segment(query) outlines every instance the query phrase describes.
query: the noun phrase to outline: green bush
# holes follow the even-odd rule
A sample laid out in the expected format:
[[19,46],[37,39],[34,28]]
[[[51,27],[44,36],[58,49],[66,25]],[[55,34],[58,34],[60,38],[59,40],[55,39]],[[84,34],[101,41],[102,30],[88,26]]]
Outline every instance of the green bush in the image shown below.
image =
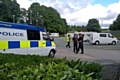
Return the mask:
[[71,68],[76,69],[77,69],[81,72],[84,72],[84,74],[88,74],[92,72],[93,73],[95,73],[90,76],[93,77],[95,79],[100,79],[102,77],[100,73],[102,69],[102,66],[100,64],[93,62],[89,63],[80,61],[80,59],[79,59],[76,61],[72,60],[68,62],[68,64]]
[[102,66],[100,64],[92,62],[92,63],[83,62],[79,60],[75,61],[73,60],[69,61],[65,59],[67,58],[59,59],[47,57],[41,57],[37,55],[23,55],[5,54],[0,54],[0,80],[32,80],[100,80],[101,78],[100,71],[101,73]]

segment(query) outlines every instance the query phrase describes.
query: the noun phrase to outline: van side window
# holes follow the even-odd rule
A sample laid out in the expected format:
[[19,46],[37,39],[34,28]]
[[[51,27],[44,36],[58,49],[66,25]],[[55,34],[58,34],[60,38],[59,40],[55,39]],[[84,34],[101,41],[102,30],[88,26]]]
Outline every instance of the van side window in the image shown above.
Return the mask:
[[35,30],[27,30],[27,34],[28,40],[40,40],[40,32]]
[[107,37],[106,34],[100,34],[100,37]]

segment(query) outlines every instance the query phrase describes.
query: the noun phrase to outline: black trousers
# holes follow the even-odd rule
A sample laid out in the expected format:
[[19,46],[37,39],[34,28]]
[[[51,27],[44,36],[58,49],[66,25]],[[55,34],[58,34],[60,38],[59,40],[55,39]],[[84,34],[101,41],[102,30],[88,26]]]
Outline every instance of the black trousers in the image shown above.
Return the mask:
[[84,48],[83,44],[79,44],[77,51],[77,54],[81,48],[81,54],[85,53],[84,52]]
[[77,52],[77,43],[74,43],[73,46],[73,51],[76,52]]
[[67,47],[71,48],[70,47],[70,42],[67,42],[66,48]]

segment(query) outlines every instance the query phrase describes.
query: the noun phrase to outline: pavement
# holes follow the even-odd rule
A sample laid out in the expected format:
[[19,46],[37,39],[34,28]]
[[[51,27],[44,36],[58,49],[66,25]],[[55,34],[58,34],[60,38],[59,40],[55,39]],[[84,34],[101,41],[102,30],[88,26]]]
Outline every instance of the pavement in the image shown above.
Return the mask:
[[[101,64],[105,64],[103,65],[107,64],[111,64],[115,63],[119,64],[120,62],[120,43],[119,43],[116,45],[101,45],[95,46],[97,45],[91,45],[87,43],[84,43],[85,48],[85,52],[84,54],[80,54],[79,52],[79,54],[75,54],[72,49],[72,47],[70,49],[65,47],[66,44],[65,39],[66,38],[57,38],[56,37],[55,42],[57,46],[57,53],[55,57],[58,58],[63,58],[65,57],[70,60],[75,59],[73,60],[81,59],[82,61],[95,62],[99,62]],[[72,46],[72,44],[70,45]]]
[[97,60],[97,58],[89,56],[82,54],[77,54],[68,49],[62,49],[58,48],[57,51],[58,49],[56,56],[54,57],[60,58],[64,58],[65,57],[70,60],[74,59],[75,60],[80,59],[85,61],[89,61],[87,60],[92,61]]

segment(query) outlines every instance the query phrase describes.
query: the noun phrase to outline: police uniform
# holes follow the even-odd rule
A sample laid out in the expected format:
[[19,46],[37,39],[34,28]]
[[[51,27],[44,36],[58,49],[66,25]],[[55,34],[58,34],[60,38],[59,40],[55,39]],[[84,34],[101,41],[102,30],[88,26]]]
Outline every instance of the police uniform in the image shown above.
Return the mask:
[[85,53],[84,52],[83,39],[84,41],[83,37],[84,39],[84,35],[80,34],[78,34],[82,36],[79,36],[78,41],[79,45],[76,53],[78,53],[81,48],[81,54]]
[[77,50],[77,43],[78,39],[76,35],[75,34],[72,40],[73,40],[73,52],[76,52]]
[[70,36],[69,34],[66,38],[67,45],[65,46],[68,47],[70,48]]

